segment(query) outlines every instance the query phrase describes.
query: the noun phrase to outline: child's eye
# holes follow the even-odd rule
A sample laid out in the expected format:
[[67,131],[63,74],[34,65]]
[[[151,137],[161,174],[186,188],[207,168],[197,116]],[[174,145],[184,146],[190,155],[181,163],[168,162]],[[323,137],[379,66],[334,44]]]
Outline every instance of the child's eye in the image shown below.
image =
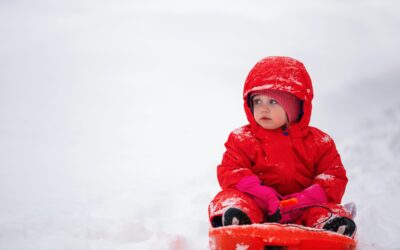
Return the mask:
[[257,105],[262,103],[263,102],[259,99],[254,99],[253,102],[254,105]]
[[278,104],[278,102],[276,100],[272,99],[270,100],[270,104]]

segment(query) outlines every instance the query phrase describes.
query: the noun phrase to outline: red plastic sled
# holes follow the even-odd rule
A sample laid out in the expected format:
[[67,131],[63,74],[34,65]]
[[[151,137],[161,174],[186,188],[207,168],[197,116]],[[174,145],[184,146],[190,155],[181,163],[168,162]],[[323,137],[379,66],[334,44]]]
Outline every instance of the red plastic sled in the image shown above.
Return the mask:
[[356,241],[349,237],[319,229],[290,224],[264,223],[266,224],[258,224],[235,226],[231,226],[215,228],[211,228],[209,232],[209,242],[211,250],[276,250],[313,250],[317,249],[330,250],[351,250],[356,248]]

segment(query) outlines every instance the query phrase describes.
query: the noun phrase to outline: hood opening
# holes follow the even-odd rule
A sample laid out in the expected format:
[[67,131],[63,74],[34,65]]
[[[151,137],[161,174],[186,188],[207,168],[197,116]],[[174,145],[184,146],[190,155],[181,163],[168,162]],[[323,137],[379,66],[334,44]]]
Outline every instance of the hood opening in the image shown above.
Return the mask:
[[268,57],[261,60],[252,68],[247,77],[244,85],[243,94],[243,98],[245,111],[248,121],[254,128],[259,127],[254,118],[251,101],[251,93],[256,91],[269,90],[277,90],[286,92],[295,95],[301,102],[300,112],[298,121],[290,125],[292,127],[307,128],[309,124],[311,115],[312,107],[313,92],[312,83],[308,73],[303,64],[295,59],[288,57],[275,56],[277,57]]

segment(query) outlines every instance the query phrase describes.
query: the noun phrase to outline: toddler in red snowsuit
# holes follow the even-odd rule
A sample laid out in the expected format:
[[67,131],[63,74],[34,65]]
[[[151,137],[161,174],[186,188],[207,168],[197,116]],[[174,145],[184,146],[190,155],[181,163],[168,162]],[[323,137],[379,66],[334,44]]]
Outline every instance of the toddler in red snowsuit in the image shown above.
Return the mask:
[[[237,224],[237,225],[268,222],[292,223],[334,231],[349,236],[353,236],[356,228],[350,212],[340,205],[347,182],[346,172],[336,149],[334,141],[326,134],[317,128],[309,126],[312,107],[313,91],[311,80],[303,64],[297,60],[287,57],[267,57],[256,64],[246,79],[243,92],[244,108],[249,124],[233,131],[225,144],[226,150],[221,163],[217,168],[218,180],[222,189],[211,202],[209,206],[209,214],[211,225],[215,227]],[[281,206],[281,200],[293,200],[293,205]]]

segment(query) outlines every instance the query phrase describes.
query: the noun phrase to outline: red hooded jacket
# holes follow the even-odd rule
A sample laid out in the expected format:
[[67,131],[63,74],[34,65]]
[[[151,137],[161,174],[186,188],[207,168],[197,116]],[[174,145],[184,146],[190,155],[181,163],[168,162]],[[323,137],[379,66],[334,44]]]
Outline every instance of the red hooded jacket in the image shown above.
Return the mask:
[[[222,189],[233,188],[244,176],[255,175],[266,185],[272,187],[281,195],[286,195],[301,191],[314,183],[318,183],[325,191],[329,202],[340,204],[347,182],[346,172],[344,168],[334,142],[329,136],[320,130],[309,125],[312,108],[313,90],[311,80],[303,64],[297,60],[287,57],[267,57],[256,64],[249,74],[245,82],[243,93],[244,107],[249,124],[233,131],[225,144],[226,149],[222,162],[217,168],[218,179]],[[252,91],[268,89],[286,91],[294,95],[303,101],[302,109],[303,115],[299,121],[290,125],[287,129],[266,130],[257,124],[248,105],[248,97]]]

